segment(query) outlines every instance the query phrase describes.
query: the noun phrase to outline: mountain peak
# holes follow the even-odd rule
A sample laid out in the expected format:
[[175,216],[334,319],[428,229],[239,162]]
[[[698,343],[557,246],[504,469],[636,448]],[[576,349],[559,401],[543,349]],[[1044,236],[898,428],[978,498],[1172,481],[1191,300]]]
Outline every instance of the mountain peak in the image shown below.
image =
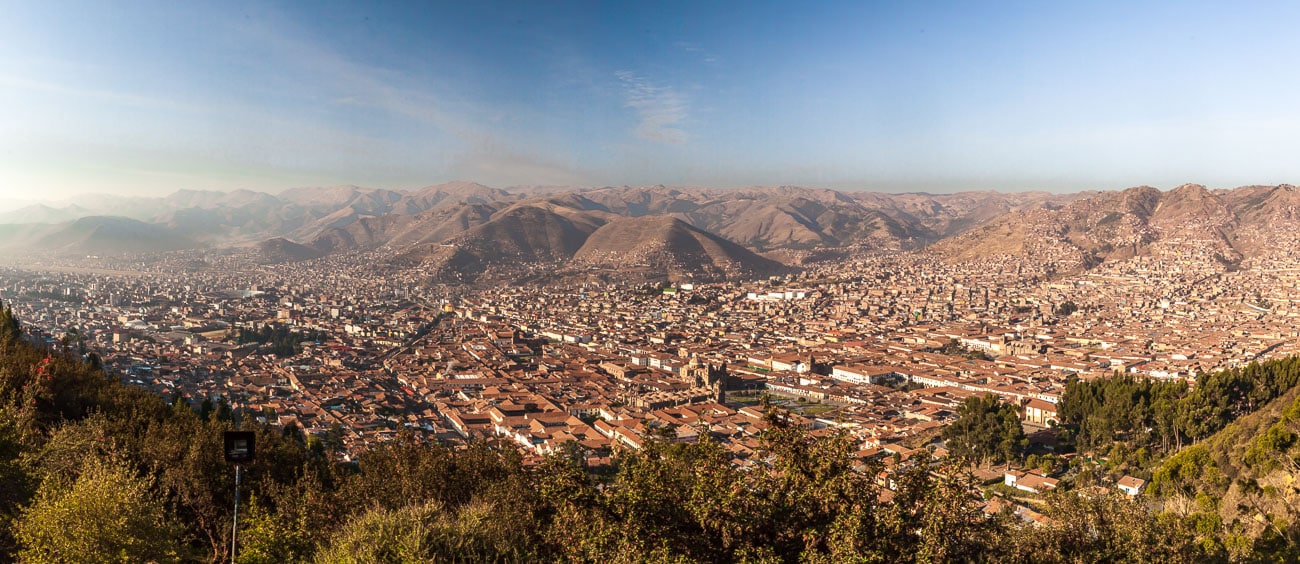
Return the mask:
[[671,280],[694,279],[719,279],[768,275],[784,271],[785,267],[774,261],[761,257],[733,242],[695,227],[686,222],[672,216],[643,216],[614,219],[595,231],[574,257],[575,262],[667,277]]

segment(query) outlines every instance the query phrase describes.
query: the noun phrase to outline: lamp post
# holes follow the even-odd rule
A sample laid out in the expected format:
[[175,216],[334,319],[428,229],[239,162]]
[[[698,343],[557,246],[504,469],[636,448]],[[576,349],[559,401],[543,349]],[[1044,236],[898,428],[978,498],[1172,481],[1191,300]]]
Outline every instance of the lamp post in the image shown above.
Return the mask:
[[237,552],[237,527],[240,496],[240,486],[242,482],[242,465],[252,461],[255,456],[255,434],[250,431],[225,431],[224,436],[224,450],[226,461],[235,464],[235,501],[232,528],[231,551],[231,563],[234,564]]

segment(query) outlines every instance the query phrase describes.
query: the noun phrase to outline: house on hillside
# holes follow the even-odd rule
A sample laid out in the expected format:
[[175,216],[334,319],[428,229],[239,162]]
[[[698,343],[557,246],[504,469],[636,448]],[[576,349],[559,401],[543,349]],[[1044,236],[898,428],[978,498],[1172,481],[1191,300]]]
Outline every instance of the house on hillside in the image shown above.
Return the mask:
[[1059,480],[1045,476],[1040,470],[1034,469],[1029,471],[1009,470],[1004,474],[1004,484],[1026,492],[1038,494],[1046,491],[1055,489],[1059,483]]
[[1131,497],[1139,496],[1146,484],[1145,480],[1131,476],[1125,475],[1117,482],[1117,488],[1122,492]]

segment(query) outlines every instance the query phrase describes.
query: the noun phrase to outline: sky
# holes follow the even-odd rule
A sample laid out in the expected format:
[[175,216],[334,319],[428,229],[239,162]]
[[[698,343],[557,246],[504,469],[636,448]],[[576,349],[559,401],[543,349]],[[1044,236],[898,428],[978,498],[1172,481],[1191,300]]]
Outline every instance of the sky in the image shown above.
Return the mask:
[[972,189],[1076,191],[1146,185],[1168,188],[1191,181],[1219,189],[1248,184],[1300,183],[1300,33],[1300,2],[759,2],[266,2],[0,1],[0,202],[71,197],[83,193],[162,195],[181,189],[260,190],[347,184],[405,190],[458,179],[494,185],[682,185],[715,187],[792,184],[850,190],[951,192]]

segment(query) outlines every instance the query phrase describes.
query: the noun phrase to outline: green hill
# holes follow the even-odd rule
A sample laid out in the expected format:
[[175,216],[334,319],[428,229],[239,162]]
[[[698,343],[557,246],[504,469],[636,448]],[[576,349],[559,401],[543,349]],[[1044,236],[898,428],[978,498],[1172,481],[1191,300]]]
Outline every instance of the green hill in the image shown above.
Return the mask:
[[1204,441],[1184,449],[1169,458],[1154,472],[1151,488],[1169,512],[1195,523],[1205,542],[1222,542],[1225,550],[1237,556],[1253,553],[1266,553],[1280,561],[1300,561],[1300,484],[1295,480],[1300,472],[1300,387],[1292,389],[1254,413],[1241,417]]
[[1300,561],[1300,490],[1295,482],[1300,452],[1300,357],[1288,357],[1203,375],[1192,385],[1123,376],[1069,384],[1060,404],[1064,436],[1084,454],[1103,461],[1091,468],[1085,463],[1074,481],[1113,480],[1125,474],[1150,479],[1148,494],[1164,517],[1193,532],[1204,558],[1228,561]]

